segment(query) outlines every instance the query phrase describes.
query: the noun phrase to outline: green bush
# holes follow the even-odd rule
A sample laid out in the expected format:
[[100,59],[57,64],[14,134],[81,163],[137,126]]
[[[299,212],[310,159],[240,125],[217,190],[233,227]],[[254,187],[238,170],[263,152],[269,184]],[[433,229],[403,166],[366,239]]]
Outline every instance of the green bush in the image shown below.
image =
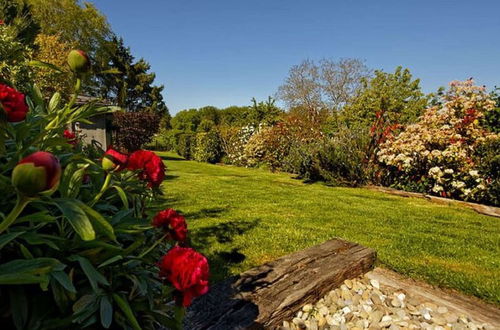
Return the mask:
[[196,161],[212,163],[216,163],[220,160],[222,152],[221,150],[220,139],[216,131],[206,132],[196,134],[196,142],[194,148],[194,152],[193,157]]
[[186,159],[192,159],[192,151],[194,142],[196,135],[192,133],[183,133],[178,136],[178,138],[176,148],[176,152],[181,156]]
[[314,166],[317,166],[317,173],[325,181],[335,184],[355,186],[365,183],[369,178],[369,164],[367,164],[367,157],[366,152],[369,141],[369,136],[363,129],[357,130],[341,127],[332,137],[326,138],[322,141],[314,161]]
[[177,147],[179,135],[183,133],[176,130],[167,130],[163,129],[155,135],[153,139],[150,143],[146,145],[149,149],[161,151],[175,151]]
[[489,182],[489,189],[483,194],[481,202],[486,203],[490,203],[494,205],[500,205],[500,139],[493,139],[487,141],[478,147],[476,151],[476,157],[479,170],[483,173],[488,173],[487,181]]

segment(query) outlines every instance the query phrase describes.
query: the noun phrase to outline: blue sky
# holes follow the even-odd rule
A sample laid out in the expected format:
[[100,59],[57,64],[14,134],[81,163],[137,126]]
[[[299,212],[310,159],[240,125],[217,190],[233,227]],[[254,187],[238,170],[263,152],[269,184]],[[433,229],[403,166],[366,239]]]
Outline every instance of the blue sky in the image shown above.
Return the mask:
[[164,97],[171,113],[184,109],[211,105],[222,107],[233,105],[248,105],[252,96],[262,100],[273,94],[286,77],[290,67],[306,59],[354,57],[364,59],[370,68],[391,71],[398,65],[408,67],[415,76],[421,78],[424,91],[431,92],[453,80],[474,77],[478,83],[491,88],[500,83],[500,0],[458,0],[452,1],[432,0],[245,0],[93,0],[94,4],[106,15],[114,31],[123,38],[137,58],[144,57],[157,75],[156,83],[165,85]]

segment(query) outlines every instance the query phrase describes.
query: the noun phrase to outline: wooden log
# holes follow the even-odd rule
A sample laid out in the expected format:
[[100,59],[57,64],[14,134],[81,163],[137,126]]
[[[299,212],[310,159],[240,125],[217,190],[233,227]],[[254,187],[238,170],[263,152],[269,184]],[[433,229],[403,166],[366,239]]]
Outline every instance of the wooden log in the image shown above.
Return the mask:
[[317,246],[288,255],[233,277],[213,286],[208,294],[195,300],[192,306],[188,309],[185,322],[185,329],[271,329],[280,325],[283,320],[292,318],[297,311],[306,303],[314,303],[345,280],[363,274],[372,268],[376,258],[376,251],[354,243],[338,239],[334,239]]

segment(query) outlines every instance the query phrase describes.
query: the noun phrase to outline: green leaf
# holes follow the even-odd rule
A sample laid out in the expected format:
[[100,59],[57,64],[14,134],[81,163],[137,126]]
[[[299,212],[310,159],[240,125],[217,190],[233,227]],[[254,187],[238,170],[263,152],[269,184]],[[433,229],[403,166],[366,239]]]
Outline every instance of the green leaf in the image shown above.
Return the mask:
[[57,93],[54,93],[49,102],[49,104],[48,108],[49,112],[53,112],[56,110],[60,103],[61,99],[61,95],[59,92],[55,92]]
[[68,220],[75,231],[82,239],[86,241],[95,239],[95,232],[93,227],[87,215],[74,201],[64,199],[56,199],[54,204],[60,209],[66,219]]
[[68,291],[72,293],[76,293],[76,289],[73,284],[69,276],[63,271],[55,271],[57,272],[52,272],[50,275],[63,287]]
[[129,204],[127,196],[124,190],[119,186],[113,185],[112,188],[116,189],[121,200],[125,208],[125,209],[129,209]]
[[19,243],[19,248],[20,246],[21,253],[25,259],[34,259],[34,257],[31,253],[23,244]]
[[53,278],[50,281],[50,287],[52,292],[53,298],[55,302],[59,308],[61,312],[65,311],[68,308],[70,301],[67,290],[57,281]]
[[45,62],[37,60],[32,60],[27,64],[34,67],[45,68],[56,71],[60,73],[61,73],[65,72],[60,68],[57,66],[50,63]]
[[83,257],[77,255],[73,255],[68,259],[74,261],[78,261],[83,271],[89,280],[92,287],[94,291],[98,290],[98,283],[109,286],[109,283],[105,277],[101,273],[96,270],[89,260]]
[[16,286],[9,289],[10,307],[12,314],[12,318],[14,322],[16,329],[25,329],[28,317],[28,304],[24,288],[19,286]]
[[116,240],[116,236],[115,236],[113,227],[101,214],[82,202],[75,200],[75,202],[87,215],[92,223],[93,227],[98,231],[104,234],[112,240]]
[[43,108],[44,106],[44,99],[42,94],[40,90],[36,84],[34,84],[31,89],[31,97],[37,106],[38,107]]
[[114,302],[115,301],[131,324],[132,328],[135,330],[141,330],[141,328],[127,300],[123,298],[119,295],[115,293],[113,295]]
[[74,162],[70,162],[67,166],[61,179],[61,184],[60,182],[59,190],[63,197],[69,197],[74,198],[78,195],[86,169],[91,165],[86,164],[77,169],[78,163]]
[[74,313],[78,313],[84,310],[91,304],[95,301],[95,295],[90,294],[82,296],[79,300],[78,300],[75,302],[72,308],[72,309]]
[[121,260],[124,258],[120,255],[117,255],[105,261],[98,266],[98,268],[101,268],[106,266],[119,260]]
[[131,209],[128,210],[121,210],[116,213],[113,217],[111,221],[112,224],[115,225],[119,223],[124,219],[128,219],[126,218],[133,214],[133,210]]
[[54,271],[61,271],[66,267],[59,260],[52,258],[36,258],[34,259],[17,259],[0,265],[0,284],[10,285],[15,284],[41,284],[42,289],[46,288],[49,282],[49,278],[48,274]]
[[11,232],[13,233],[9,233],[0,235],[0,249],[1,249],[7,244],[14,239],[25,232]]
[[[19,238],[21,238],[31,245],[41,245],[43,244],[49,246],[54,249],[56,250],[60,250],[58,246],[52,241],[51,240],[46,238],[46,237],[50,237],[50,235],[44,235],[37,233],[29,232],[24,234]],[[58,239],[57,237],[54,238]]]
[[100,301],[100,313],[101,323],[104,328],[109,328],[112,322],[113,314],[113,307],[108,297],[107,296],[103,296]]
[[18,218],[15,223],[31,222],[35,223],[36,222],[53,222],[55,221],[55,217],[47,213],[47,211],[41,211],[39,212],[33,213],[29,215]]

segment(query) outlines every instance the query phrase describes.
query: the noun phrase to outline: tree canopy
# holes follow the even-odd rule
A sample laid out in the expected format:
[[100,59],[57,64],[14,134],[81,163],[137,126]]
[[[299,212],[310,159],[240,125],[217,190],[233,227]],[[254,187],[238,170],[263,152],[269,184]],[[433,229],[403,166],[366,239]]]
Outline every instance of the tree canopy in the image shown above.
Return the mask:
[[427,105],[428,101],[428,97],[422,92],[419,79],[414,79],[409,70],[398,66],[394,73],[389,73],[379,70],[375,71],[374,77],[370,79],[363,79],[362,86],[356,96],[345,107],[342,112],[344,119],[352,126],[360,125],[365,126],[371,125],[375,120],[378,113],[383,112],[385,117],[385,122],[389,124],[403,124],[414,122],[423,111]]

